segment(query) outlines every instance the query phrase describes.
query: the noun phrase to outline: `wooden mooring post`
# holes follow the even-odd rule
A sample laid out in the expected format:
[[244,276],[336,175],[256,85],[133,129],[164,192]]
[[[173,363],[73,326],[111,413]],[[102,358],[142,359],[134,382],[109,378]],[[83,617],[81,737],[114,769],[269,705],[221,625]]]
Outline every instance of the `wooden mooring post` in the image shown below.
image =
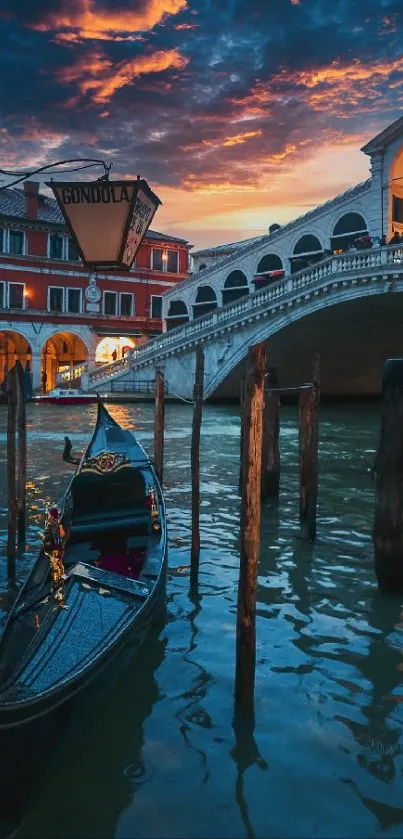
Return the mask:
[[260,548],[261,488],[261,463],[264,391],[265,385],[265,364],[266,348],[264,342],[249,349],[243,415],[243,448],[242,491],[240,525],[240,572],[238,590],[236,644],[235,706],[251,711],[254,703],[256,646],[255,627],[257,580]]
[[403,591],[403,358],[387,359],[384,366],[382,381],[382,407],[380,439],[374,468],[375,478],[375,513],[372,537],[374,549],[375,569],[379,587],[383,590],[398,593]]
[[18,448],[17,453],[18,472],[17,485],[17,522],[18,542],[19,546],[25,543],[26,533],[26,493],[27,471],[27,445],[26,422],[26,402],[24,376],[24,371],[21,362],[17,359],[16,366],[17,406],[17,415],[16,419],[17,429]]
[[164,436],[165,408],[164,394],[165,390],[164,373],[157,369],[155,383],[155,416],[154,439],[154,463],[156,473],[161,486],[163,481]]
[[300,488],[299,510],[300,526],[300,534],[303,539],[314,540],[316,536],[316,527],[318,484],[318,414],[320,389],[319,376],[319,356],[315,355],[313,366],[313,384],[300,388],[299,405],[299,466]]
[[191,545],[191,560],[190,577],[191,587],[197,586],[199,566],[200,544],[200,439],[204,385],[204,367],[205,363],[204,352],[202,348],[198,347],[196,351],[196,357],[195,380],[193,394],[194,401],[192,431],[191,450],[191,475],[192,497],[192,522]]
[[243,415],[244,409],[245,387],[246,382],[245,377],[242,377],[240,383],[240,450],[239,473],[239,480],[238,487],[240,493],[242,490],[242,481],[243,459],[244,435],[244,428]]
[[263,422],[262,461],[261,486],[261,495],[262,499],[269,498],[278,498],[280,485],[280,452],[279,441],[280,419],[279,408],[280,410],[280,395],[278,391],[271,389],[277,385],[277,378],[275,370],[266,373],[266,384],[264,397]]
[[17,388],[16,369],[15,364],[9,372],[8,401],[7,428],[7,485],[8,519],[7,556],[7,575],[9,580],[15,580],[16,541],[17,533],[17,499],[16,476],[16,430],[17,408]]

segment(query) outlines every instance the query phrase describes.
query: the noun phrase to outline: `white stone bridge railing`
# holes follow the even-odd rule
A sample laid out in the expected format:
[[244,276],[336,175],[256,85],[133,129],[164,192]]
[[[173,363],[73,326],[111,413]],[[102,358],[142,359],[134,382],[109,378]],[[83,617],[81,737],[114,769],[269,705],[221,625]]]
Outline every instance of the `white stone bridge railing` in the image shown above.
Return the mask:
[[[354,284],[365,277],[372,278],[393,276],[403,278],[403,245],[356,251],[331,257],[293,275],[282,279],[248,295],[211,312],[182,326],[164,333],[131,352],[123,359],[88,371],[87,386],[92,389],[143,365],[177,353],[225,328],[231,328],[245,320],[260,316],[263,312],[277,305],[282,308],[309,291],[315,292],[324,287]],[[72,371],[65,371],[71,375]],[[64,373],[60,377],[63,381]]]

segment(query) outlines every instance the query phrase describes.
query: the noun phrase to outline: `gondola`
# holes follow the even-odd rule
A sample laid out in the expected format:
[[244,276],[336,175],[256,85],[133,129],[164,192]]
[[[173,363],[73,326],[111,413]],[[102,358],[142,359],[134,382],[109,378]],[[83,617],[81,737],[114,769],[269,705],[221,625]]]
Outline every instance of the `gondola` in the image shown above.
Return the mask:
[[142,641],[164,601],[167,546],[165,509],[161,488],[149,458],[130,432],[121,428],[99,400],[96,425],[92,438],[79,463],[60,507],[48,509],[42,550],[9,615],[0,644],[0,734],[5,731],[34,732],[51,720],[54,724],[54,737],[61,717],[88,693],[92,703],[98,685],[109,685]]

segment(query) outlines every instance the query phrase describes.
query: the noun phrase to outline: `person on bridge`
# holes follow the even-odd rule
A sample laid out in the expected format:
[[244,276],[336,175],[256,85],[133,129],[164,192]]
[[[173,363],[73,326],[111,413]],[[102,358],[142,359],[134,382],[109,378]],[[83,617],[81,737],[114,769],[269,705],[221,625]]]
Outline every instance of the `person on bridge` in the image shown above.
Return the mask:
[[398,244],[400,244],[401,240],[401,238],[398,232],[396,231],[394,231],[392,236],[389,242],[389,245]]

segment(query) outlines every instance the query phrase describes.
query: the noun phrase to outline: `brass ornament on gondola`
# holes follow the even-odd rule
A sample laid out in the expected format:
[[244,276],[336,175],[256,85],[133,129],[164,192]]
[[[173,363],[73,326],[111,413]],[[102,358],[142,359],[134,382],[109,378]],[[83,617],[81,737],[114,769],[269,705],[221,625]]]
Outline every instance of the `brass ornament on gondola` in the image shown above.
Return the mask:
[[81,471],[91,471],[100,474],[108,474],[117,471],[122,468],[130,465],[130,460],[126,455],[118,453],[106,452],[102,452],[102,453],[86,460]]

